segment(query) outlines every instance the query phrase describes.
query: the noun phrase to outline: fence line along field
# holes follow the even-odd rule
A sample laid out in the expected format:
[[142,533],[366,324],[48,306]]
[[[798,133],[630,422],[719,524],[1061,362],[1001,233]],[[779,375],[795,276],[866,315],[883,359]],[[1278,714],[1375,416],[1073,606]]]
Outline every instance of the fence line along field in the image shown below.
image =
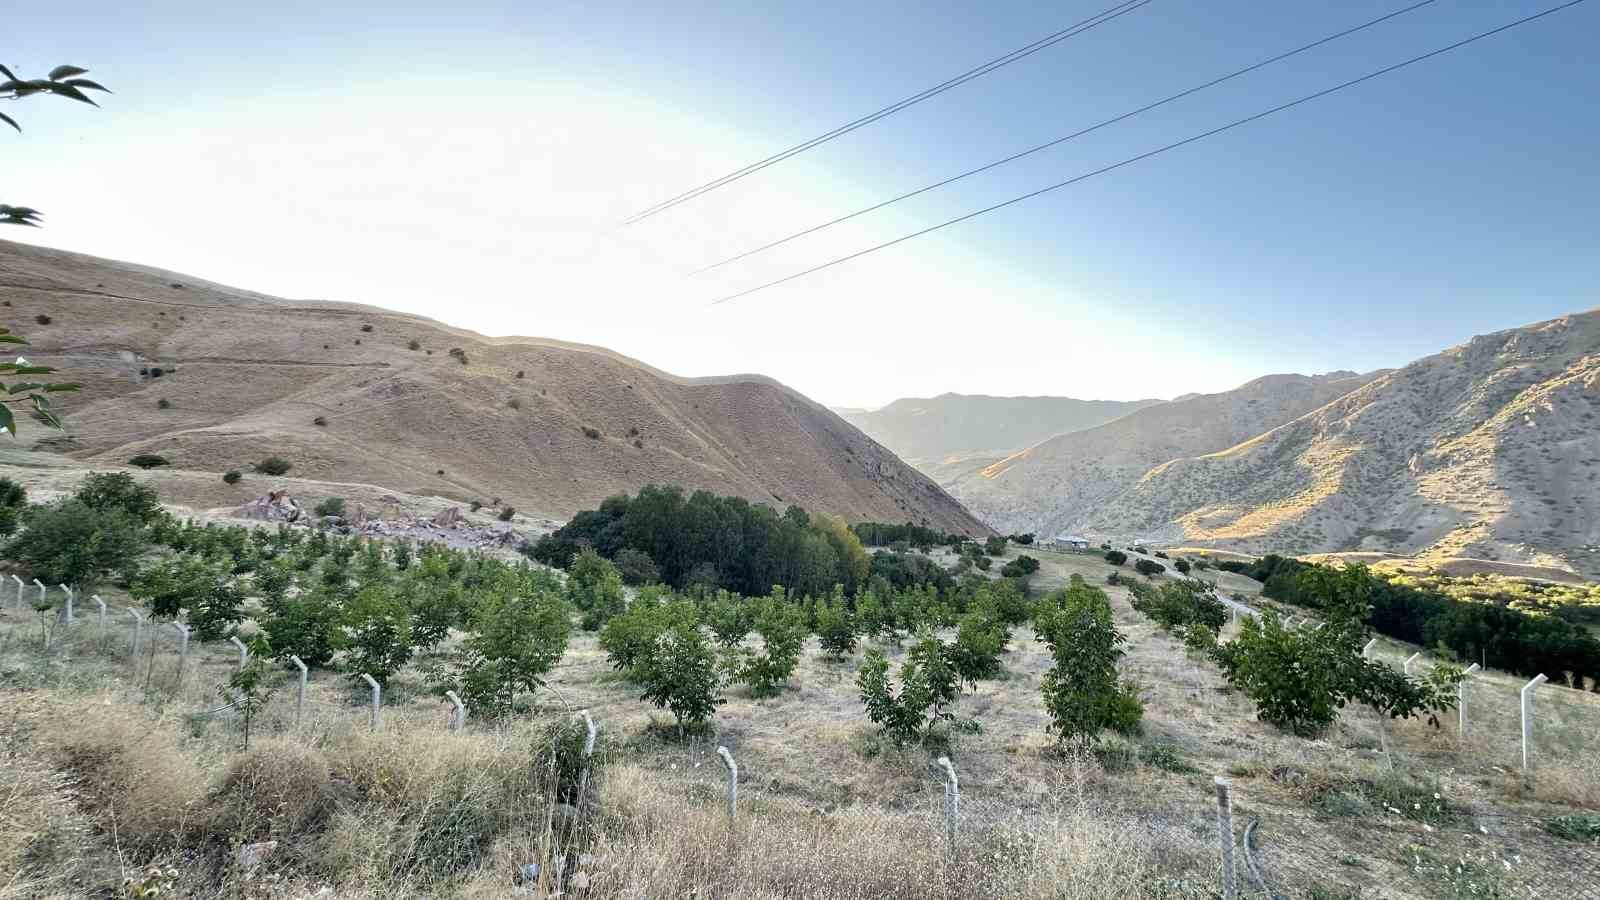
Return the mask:
[[[53,504],[15,509],[0,602],[0,725],[7,750],[0,772],[0,897],[144,896],[1023,897],[1600,897],[1600,698],[1563,671],[1535,690],[1532,765],[1521,767],[1520,676],[1485,670],[1466,676],[1467,729],[1459,727],[1457,665],[1418,648],[1381,637],[1363,666],[1368,629],[1333,603],[1292,627],[1252,578],[1213,569],[1142,576],[1095,553],[1057,553],[1001,540],[985,545],[846,529],[801,511],[776,517],[768,533],[839,567],[836,591],[740,597],[717,583],[647,585],[652,555],[630,546],[571,554],[564,573],[522,560],[431,547],[352,540],[309,529],[207,527],[173,521],[133,480],[99,476]],[[1274,683],[1276,655],[1321,664],[1339,678],[1305,677],[1345,700],[1323,720],[1321,698]],[[1226,834],[1219,830],[1218,777],[1230,797]],[[866,553],[856,534],[903,546]],[[599,729],[588,754],[585,710]],[[730,819],[729,758],[738,769]],[[1330,580],[1330,597],[1358,583]]]

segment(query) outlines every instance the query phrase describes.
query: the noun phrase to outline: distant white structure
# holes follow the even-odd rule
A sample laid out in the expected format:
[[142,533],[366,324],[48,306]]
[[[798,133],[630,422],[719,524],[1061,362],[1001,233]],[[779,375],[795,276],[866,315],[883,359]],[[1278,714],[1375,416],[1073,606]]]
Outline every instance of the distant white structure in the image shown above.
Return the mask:
[[1064,550],[1087,550],[1091,544],[1088,539],[1079,535],[1068,534],[1064,533],[1056,536],[1050,540],[1050,544],[1053,549]]

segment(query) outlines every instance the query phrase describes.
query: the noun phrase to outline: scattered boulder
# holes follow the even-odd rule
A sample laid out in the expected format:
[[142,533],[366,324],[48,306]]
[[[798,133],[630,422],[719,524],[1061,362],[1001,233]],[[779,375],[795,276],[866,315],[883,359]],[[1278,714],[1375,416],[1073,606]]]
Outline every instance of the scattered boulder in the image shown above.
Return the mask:
[[301,516],[301,508],[295,500],[288,496],[287,489],[270,492],[249,502],[236,511],[236,515],[241,518],[292,523],[298,521]]
[[437,513],[430,521],[433,525],[443,528],[457,528],[464,518],[459,507],[449,507]]

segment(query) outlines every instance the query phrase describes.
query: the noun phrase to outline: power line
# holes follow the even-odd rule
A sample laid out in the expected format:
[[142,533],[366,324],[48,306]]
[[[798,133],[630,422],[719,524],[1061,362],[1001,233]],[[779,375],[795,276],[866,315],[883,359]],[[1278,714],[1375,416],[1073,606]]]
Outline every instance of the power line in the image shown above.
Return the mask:
[[762,291],[977,217],[1161,154],[1269,116],[1362,83],[1577,5],[1586,0],[1570,0],[1564,3],[1472,36],[1446,46],[1383,68],[1255,114],[1092,171],[969,213],[763,284],[711,301],[711,305],[717,305]]
[[699,274],[760,253],[797,239],[902,201],[1059,145],[1111,125],[1118,123],[1238,77],[1431,4],[1437,0],[1422,0],[1414,4],[1261,61],[1072,133],[934,183],[797,232],[722,260],[688,274]]
[[968,82],[1149,4],[1152,0],[1125,0],[1116,5],[1032,43],[988,62],[937,85],[806,141],[656,204],[626,219],[623,224],[631,224],[645,219],[770,166],[941,93]]

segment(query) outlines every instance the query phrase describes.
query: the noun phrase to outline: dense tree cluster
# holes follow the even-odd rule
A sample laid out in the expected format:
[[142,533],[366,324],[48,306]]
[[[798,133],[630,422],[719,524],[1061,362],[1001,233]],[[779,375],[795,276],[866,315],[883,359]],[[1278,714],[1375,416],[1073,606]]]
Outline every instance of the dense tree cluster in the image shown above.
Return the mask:
[[[625,549],[647,557],[658,570],[661,583],[683,590],[721,588],[746,594],[763,594],[775,584],[812,596],[828,593],[836,582],[852,592],[868,577],[869,560],[858,537],[839,520],[790,506],[784,513],[738,498],[697,491],[686,497],[680,487],[649,486],[635,496],[619,495],[604,500],[598,509],[581,512],[562,528],[525,549],[534,560],[565,569],[585,546],[611,560]],[[642,568],[636,556],[629,568]]]
[[1274,600],[1321,611],[1343,603],[1356,602],[1370,609],[1367,621],[1381,635],[1424,646],[1446,648],[1461,659],[1527,676],[1542,674],[1573,687],[1589,686],[1600,691],[1600,641],[1580,626],[1556,616],[1535,614],[1495,603],[1462,600],[1405,583],[1388,580],[1359,565],[1339,569],[1270,554],[1252,563],[1225,561],[1218,566],[1263,581],[1263,595]]
[[956,546],[966,541],[966,537],[911,523],[897,524],[873,522],[857,522],[849,527],[855,533],[862,544],[867,546],[888,547],[898,544],[925,549],[940,546]]

